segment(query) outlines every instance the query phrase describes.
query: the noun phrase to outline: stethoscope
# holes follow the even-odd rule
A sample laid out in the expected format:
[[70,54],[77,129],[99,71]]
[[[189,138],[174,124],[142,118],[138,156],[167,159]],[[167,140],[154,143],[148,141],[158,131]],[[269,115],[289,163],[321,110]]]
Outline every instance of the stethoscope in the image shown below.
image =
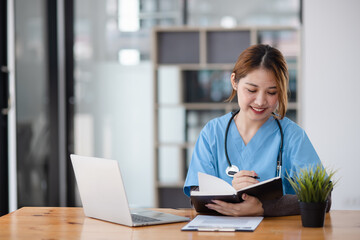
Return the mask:
[[[229,166],[226,169],[226,174],[231,177],[233,177],[238,171],[239,173],[239,169],[236,165],[232,165],[228,155],[227,148],[227,137],[230,125],[235,116],[241,111],[239,110],[238,110],[231,113],[232,115],[227,125],[227,127],[225,133],[225,143],[224,141],[225,152],[226,158]],[[276,176],[280,177],[281,175],[282,161],[283,141],[283,133],[281,125],[278,119],[276,117],[275,119],[276,121],[280,131],[281,139],[279,151],[277,158]]]

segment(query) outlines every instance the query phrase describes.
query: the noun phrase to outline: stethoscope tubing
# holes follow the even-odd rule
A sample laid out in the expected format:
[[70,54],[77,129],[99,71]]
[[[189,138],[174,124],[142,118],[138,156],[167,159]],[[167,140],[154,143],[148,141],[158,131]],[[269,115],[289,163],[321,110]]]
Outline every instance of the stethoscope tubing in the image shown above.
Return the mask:
[[[275,119],[276,121],[280,131],[281,138],[278,156],[277,159],[276,176],[280,177],[281,176],[282,160],[283,144],[283,140],[284,136],[283,135],[283,131],[280,123],[278,119],[276,117]],[[233,112],[232,111],[232,115],[228,122],[225,132],[224,146],[226,159],[229,166],[230,169],[233,166],[228,155],[227,146],[227,139],[228,133],[231,123],[234,118],[240,111],[240,109]],[[226,169],[227,176],[228,175],[229,175],[227,171]]]

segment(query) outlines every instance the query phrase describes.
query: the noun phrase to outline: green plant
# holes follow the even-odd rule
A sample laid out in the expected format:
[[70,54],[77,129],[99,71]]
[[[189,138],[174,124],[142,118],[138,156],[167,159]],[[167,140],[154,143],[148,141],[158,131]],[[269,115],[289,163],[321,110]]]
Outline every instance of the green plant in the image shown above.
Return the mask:
[[335,171],[329,171],[329,174],[326,173],[326,169],[321,165],[318,165],[314,167],[300,169],[293,178],[287,177],[287,179],[291,185],[295,192],[298,197],[299,201],[304,202],[325,202],[328,196],[332,190],[336,183],[332,181]]

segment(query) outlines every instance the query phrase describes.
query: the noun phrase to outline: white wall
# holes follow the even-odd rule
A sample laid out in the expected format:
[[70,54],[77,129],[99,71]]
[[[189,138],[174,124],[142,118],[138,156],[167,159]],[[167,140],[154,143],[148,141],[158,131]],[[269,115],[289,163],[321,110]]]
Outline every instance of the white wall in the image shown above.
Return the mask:
[[336,175],[339,181],[333,192],[333,209],[360,209],[360,181],[358,175],[360,171],[360,12],[360,1],[354,0],[304,0],[303,54],[303,61],[302,98],[302,123],[325,166],[339,170]]
[[153,138],[153,100],[152,67],[148,61],[135,66],[123,66],[115,62],[96,62],[88,66],[91,70],[88,74],[92,76],[90,81],[77,81],[76,88],[76,94],[77,100],[75,114],[75,153],[80,155],[100,157],[118,160],[126,190],[129,203],[133,207],[155,207],[154,179]]
[[96,133],[103,136],[103,140],[101,150],[103,156],[115,159],[119,161],[129,203],[133,207],[151,207],[155,206],[154,186],[154,179],[153,138],[153,103],[152,68],[150,62],[144,62],[135,66],[124,66],[114,63],[99,64],[97,71],[97,78],[102,80],[102,84],[99,87],[98,91],[103,93],[103,101],[97,103],[97,108],[106,114],[104,120],[102,127],[94,126],[100,132]]

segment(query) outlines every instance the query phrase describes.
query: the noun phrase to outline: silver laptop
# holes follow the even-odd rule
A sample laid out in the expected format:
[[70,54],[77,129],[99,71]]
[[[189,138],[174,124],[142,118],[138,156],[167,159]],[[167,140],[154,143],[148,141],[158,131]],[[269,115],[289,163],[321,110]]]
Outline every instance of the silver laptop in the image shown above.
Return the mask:
[[117,160],[112,160],[74,155],[70,155],[71,159],[85,215],[94,218],[116,223],[129,226],[140,226],[189,221],[189,218],[179,216],[145,209],[130,209],[128,203],[123,183],[119,166]]

